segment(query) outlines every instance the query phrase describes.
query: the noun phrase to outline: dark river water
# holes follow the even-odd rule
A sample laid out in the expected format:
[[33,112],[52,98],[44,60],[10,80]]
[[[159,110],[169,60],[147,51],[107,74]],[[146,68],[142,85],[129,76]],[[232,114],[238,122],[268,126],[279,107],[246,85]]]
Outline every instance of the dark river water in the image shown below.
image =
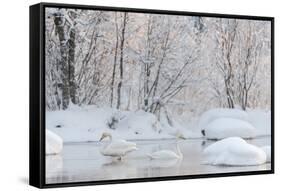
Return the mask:
[[[173,140],[167,140],[135,141],[139,149],[129,154],[121,161],[112,160],[112,158],[104,156],[100,154],[100,148],[102,148],[104,143],[95,142],[89,143],[70,143],[64,144],[63,152],[59,155],[51,156],[46,156],[46,184],[72,182],[95,181],[102,180],[123,179],[138,178],[153,177],[170,176],[185,175],[206,174],[232,172],[255,171],[270,170],[272,164],[268,163],[262,165],[254,166],[232,167],[234,166],[221,166],[203,165],[202,163],[203,159],[202,152],[204,148],[214,142],[200,139],[192,139],[179,141]],[[148,153],[162,149],[167,149],[176,151],[177,141],[183,154],[183,160],[150,160],[147,156]],[[270,145],[270,136],[266,136],[247,141],[253,145],[261,146]]]

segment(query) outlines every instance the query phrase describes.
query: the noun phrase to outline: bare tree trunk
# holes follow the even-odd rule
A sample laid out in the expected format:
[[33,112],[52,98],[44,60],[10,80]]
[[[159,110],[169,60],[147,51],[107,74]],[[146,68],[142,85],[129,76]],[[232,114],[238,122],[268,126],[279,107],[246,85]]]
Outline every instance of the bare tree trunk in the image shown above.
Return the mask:
[[123,23],[120,44],[120,65],[119,63],[120,77],[117,91],[118,95],[117,104],[117,109],[119,109],[121,104],[121,92],[123,80],[123,57],[124,49],[125,33],[127,21],[127,14],[125,11],[123,18]]
[[144,86],[144,110],[147,111],[148,109],[148,100],[149,96],[148,98],[149,94],[148,96],[149,88],[149,81],[150,73],[148,63],[145,63],[144,66],[145,73]]
[[235,92],[234,87],[234,72],[233,65],[231,57],[233,53],[233,50],[237,33],[237,27],[238,25],[236,20],[231,21],[227,21],[227,23],[222,23],[224,22],[220,19],[216,27],[218,34],[216,37],[217,38],[218,48],[216,58],[216,65],[218,69],[221,73],[223,77],[224,81],[225,96],[226,96],[227,105],[230,109],[235,107],[234,100],[234,96]]
[[[76,88],[77,88],[75,80],[75,50],[76,46],[75,41],[76,35],[75,26],[71,26],[70,30],[68,43],[69,47],[69,56],[68,60],[69,72],[69,90],[70,98],[72,102],[72,103],[76,104],[77,103],[76,96]],[[69,13],[71,14],[73,21],[76,17],[76,13],[74,12]]]
[[230,83],[230,79],[226,79],[224,80],[225,82],[225,88],[227,99],[228,107],[230,108],[234,108],[234,103],[233,96],[231,92],[231,88],[230,85],[231,87]]
[[[166,57],[166,51],[168,47],[168,43],[170,36],[170,31],[168,31],[168,32],[165,39],[163,47],[163,53],[159,64],[157,70],[156,76],[154,81],[149,92],[149,96],[153,90],[152,97],[154,98],[156,95],[158,89],[158,85],[160,77],[160,73],[162,68],[163,62],[164,64],[164,60]],[[158,110],[156,109],[158,108],[160,113],[160,109],[161,108],[156,106],[159,104],[157,102],[156,105],[154,104],[153,103],[150,107],[150,112],[154,113]],[[160,101],[159,99],[158,101]]]
[[54,14],[54,21],[56,29],[56,33],[58,36],[60,44],[60,49],[61,59],[60,59],[58,68],[61,80],[61,81],[58,85],[59,88],[61,92],[62,98],[62,109],[67,109],[67,108],[69,104],[69,82],[68,75],[69,77],[68,70],[68,49],[65,31],[64,27],[65,23],[65,19],[63,14],[60,12],[58,12]]
[[129,91],[128,95],[129,93],[128,97],[128,101],[127,103],[126,110],[128,110],[129,111],[131,103],[132,89],[130,86],[128,91]]
[[144,63],[144,101],[144,110],[147,111],[148,111],[149,100],[149,84],[150,72],[150,68],[151,62],[150,64],[151,51],[150,53],[151,45],[151,39],[150,37],[152,33],[153,29],[152,25],[150,24],[152,23],[151,16],[150,16],[148,20],[148,22],[146,34],[147,39],[146,40],[147,45],[146,46],[146,52],[145,59],[146,59]]
[[114,58],[113,69],[111,83],[111,94],[110,101],[111,107],[113,106],[114,90],[115,77],[116,73],[117,57],[119,44],[118,29],[117,14],[116,12],[115,16],[115,20],[116,36],[116,41],[114,54]]
[[[244,34],[245,38],[243,38],[245,42],[244,43],[246,47],[243,47],[243,53],[245,53],[245,56],[240,55],[240,65],[243,66],[243,70],[241,70],[241,74],[239,75],[238,82],[238,87],[240,91],[239,93],[238,100],[243,110],[246,110],[249,105],[249,91],[250,91],[256,75],[259,64],[258,60],[259,60],[261,44],[254,38],[252,26],[249,23],[248,28]],[[240,49],[242,49],[241,46]]]

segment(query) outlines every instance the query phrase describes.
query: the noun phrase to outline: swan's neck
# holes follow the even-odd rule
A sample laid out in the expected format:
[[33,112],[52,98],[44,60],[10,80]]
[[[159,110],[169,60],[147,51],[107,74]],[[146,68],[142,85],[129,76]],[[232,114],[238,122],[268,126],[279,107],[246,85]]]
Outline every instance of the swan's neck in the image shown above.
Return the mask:
[[105,155],[105,152],[104,151],[106,147],[104,145],[104,148],[103,146],[101,150],[100,148],[100,153],[104,155]]
[[110,134],[108,134],[102,137],[103,140],[107,138],[108,138],[109,142],[112,142],[112,135]]
[[108,135],[109,140],[112,141],[112,135]]
[[182,158],[183,156],[182,152],[181,152],[178,142],[177,144],[177,152],[179,157]]

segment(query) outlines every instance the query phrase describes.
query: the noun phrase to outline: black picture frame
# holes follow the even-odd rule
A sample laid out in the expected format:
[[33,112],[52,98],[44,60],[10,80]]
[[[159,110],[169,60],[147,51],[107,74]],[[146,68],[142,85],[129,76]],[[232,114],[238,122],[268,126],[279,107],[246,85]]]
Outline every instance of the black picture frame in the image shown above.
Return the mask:
[[[30,185],[40,188],[45,188],[92,185],[109,184],[139,182],[172,180],[202,178],[251,175],[266,174],[270,174],[274,173],[275,164],[274,157],[274,18],[270,17],[239,15],[222,14],[189,12],[179,11],[144,9],[113,7],[83,5],[48,3],[40,3],[31,6],[29,11],[30,15],[30,67],[30,97],[29,101],[30,103],[29,114],[30,118],[29,122],[30,124],[29,133],[30,137],[29,142],[29,180]],[[117,11],[141,13],[148,13],[172,15],[197,16],[223,18],[230,18],[257,20],[268,21],[271,23],[271,150],[271,170],[254,171],[244,172],[219,173],[211,174],[189,175],[179,176],[157,177],[112,180],[108,180],[84,182],[62,183],[54,184],[46,184],[45,179],[45,82],[45,48],[45,38],[44,34],[45,28],[44,20],[45,10],[46,7],[65,8],[90,9],[108,11]]]

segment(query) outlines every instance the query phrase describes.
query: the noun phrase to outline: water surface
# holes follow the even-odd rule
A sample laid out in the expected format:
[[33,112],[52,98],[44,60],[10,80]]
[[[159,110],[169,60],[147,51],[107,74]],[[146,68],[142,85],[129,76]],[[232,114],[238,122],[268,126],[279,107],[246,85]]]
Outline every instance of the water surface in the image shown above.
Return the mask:
[[[100,150],[104,145],[105,143],[94,142],[90,143],[70,143],[64,144],[63,152],[59,155],[51,156],[46,156],[46,184],[58,183],[92,181],[105,180],[138,178],[167,176],[188,175],[218,173],[251,171],[270,170],[271,164],[269,163],[256,166],[247,166],[241,167],[223,166],[203,165],[202,162],[204,159],[202,155],[203,148],[214,142],[201,139],[192,139],[190,140],[177,141],[183,154],[183,160],[150,160],[147,156],[148,153],[162,149],[168,149],[176,151],[177,140],[161,140],[139,141],[135,141],[139,149],[129,154],[120,161],[112,160],[112,157],[106,157],[100,154]],[[266,136],[250,140],[248,142],[255,145],[260,146],[270,145],[270,137]]]

